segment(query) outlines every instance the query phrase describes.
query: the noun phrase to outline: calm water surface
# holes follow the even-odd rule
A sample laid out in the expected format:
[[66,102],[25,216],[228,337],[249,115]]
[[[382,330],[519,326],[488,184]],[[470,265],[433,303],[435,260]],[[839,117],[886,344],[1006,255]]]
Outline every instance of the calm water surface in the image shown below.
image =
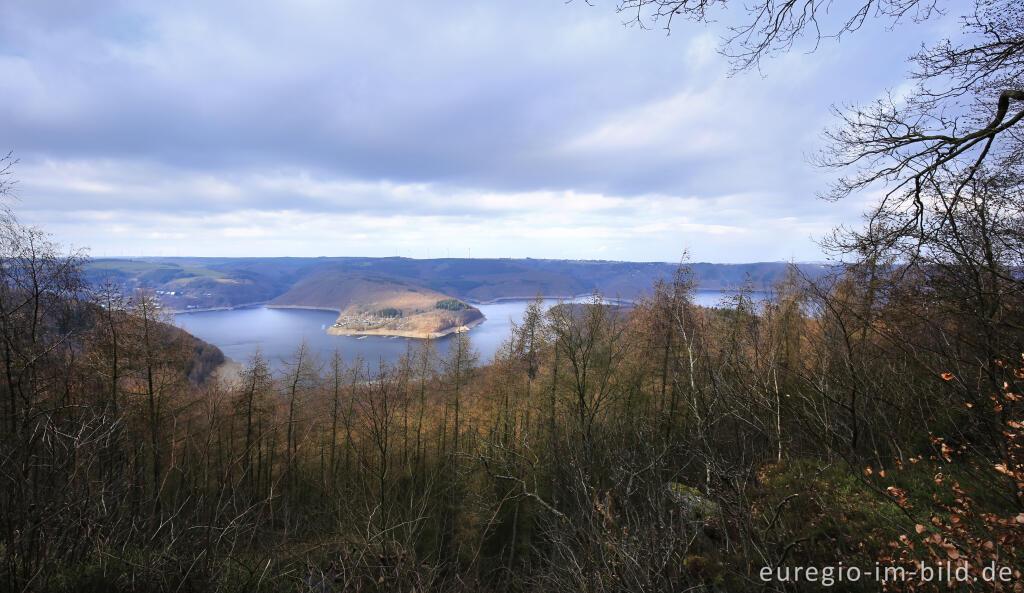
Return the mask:
[[[373,370],[383,362],[394,364],[409,347],[414,347],[418,340],[377,336],[343,336],[327,335],[326,330],[338,316],[332,311],[290,309],[270,309],[259,306],[229,310],[175,314],[175,322],[190,333],[217,346],[231,359],[245,364],[258,348],[275,369],[283,368],[282,361],[291,358],[304,339],[324,362],[331,357],[336,348],[349,363],[361,356]],[[470,330],[469,335],[482,363],[490,362],[503,341],[508,337],[511,321],[520,322],[529,300],[477,305],[487,320]],[[705,306],[718,304],[722,294],[717,291],[698,291],[696,301]],[[448,353],[450,336],[434,340],[439,354]],[[557,303],[555,299],[544,300],[545,309]]]

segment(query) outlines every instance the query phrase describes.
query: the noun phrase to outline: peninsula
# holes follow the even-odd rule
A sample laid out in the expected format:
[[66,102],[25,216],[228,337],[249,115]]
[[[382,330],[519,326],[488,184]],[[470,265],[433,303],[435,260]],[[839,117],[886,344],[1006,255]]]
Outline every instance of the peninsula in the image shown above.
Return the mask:
[[326,332],[335,335],[377,335],[416,338],[434,338],[467,330],[484,321],[485,317],[478,309],[461,300],[398,278],[333,270],[326,270],[307,277],[297,283],[288,291],[270,301],[267,306],[271,308],[298,308],[336,311],[339,315],[337,320]]

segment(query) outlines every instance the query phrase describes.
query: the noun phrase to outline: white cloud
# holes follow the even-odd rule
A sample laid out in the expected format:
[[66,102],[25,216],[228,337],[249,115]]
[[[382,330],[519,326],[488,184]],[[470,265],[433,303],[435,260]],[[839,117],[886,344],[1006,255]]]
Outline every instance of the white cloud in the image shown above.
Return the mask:
[[[264,175],[234,173],[227,192],[218,183],[209,191],[203,177],[179,173],[174,183],[157,184],[148,197],[151,203],[174,203],[183,187],[203,190],[207,200],[222,199],[221,207],[172,209],[93,207],[79,181],[60,188],[65,202],[78,204],[76,209],[63,210],[29,207],[21,213],[28,222],[46,221],[49,228],[68,243],[92,246],[94,256],[140,254],[206,256],[286,255],[301,256],[360,254],[380,256],[401,255],[424,257],[451,254],[484,257],[516,256],[590,258],[609,253],[618,258],[675,261],[687,245],[695,258],[719,261],[748,261],[751,247],[757,248],[757,259],[783,259],[795,253],[814,258],[815,252],[807,247],[807,233],[825,230],[832,221],[772,216],[772,200],[751,196],[675,197],[655,194],[632,197],[587,193],[539,191],[506,194],[424,184],[408,185],[352,183],[342,180],[311,181],[307,174],[295,173],[295,184],[334,203],[331,191],[359,193],[365,205],[340,208],[276,208],[274,200],[266,200],[261,207],[245,206],[235,208],[231,196],[266,188]],[[271,186],[288,187],[283,175]],[[67,199],[76,191],[80,200]]]
[[186,1],[175,5],[91,2],[60,6],[42,2],[11,4],[0,24],[0,134],[17,152],[21,217],[46,226],[67,243],[94,246],[94,254],[155,253],[189,255],[434,255],[471,249],[475,255],[587,258],[600,253],[622,258],[674,260],[687,244],[697,258],[723,261],[818,256],[808,237],[857,214],[848,206],[823,205],[811,197],[824,178],[803,164],[802,154],[813,148],[830,104],[902,81],[903,65],[890,57],[907,54],[911,42],[894,37],[851,36],[841,52],[791,53],[770,62],[768,80],[754,74],[725,79],[715,31],[680,23],[671,36],[624,27],[612,7],[522,0],[514,5],[458,0],[439,4],[400,0],[385,12],[374,3],[330,3],[310,1],[252,9],[247,3]]
[[566,151],[597,152],[618,152],[641,150],[669,150],[672,156],[679,158],[716,153],[720,154],[738,148],[740,143],[732,128],[724,124],[737,115],[718,88],[698,92],[684,91],[669,98],[645,104],[615,115],[597,127],[568,142],[565,147]]

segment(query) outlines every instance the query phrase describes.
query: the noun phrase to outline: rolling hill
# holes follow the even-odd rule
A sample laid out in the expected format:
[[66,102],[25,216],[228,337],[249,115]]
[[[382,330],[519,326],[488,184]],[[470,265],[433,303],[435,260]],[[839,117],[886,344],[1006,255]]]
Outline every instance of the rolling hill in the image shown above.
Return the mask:
[[[338,279],[368,277],[388,278],[466,301],[479,303],[508,298],[531,298],[539,294],[550,297],[569,297],[588,294],[596,290],[609,298],[632,300],[649,292],[657,279],[671,277],[676,268],[673,263],[527,259],[484,259],[334,258],[146,258],[93,260],[86,265],[86,276],[94,286],[110,281],[128,291],[144,285],[156,291],[167,310],[178,311],[231,307],[268,302],[292,290],[299,282],[330,272],[336,275],[322,277]],[[738,287],[748,276],[755,290],[766,290],[784,275],[789,264],[780,261],[744,264],[691,263],[700,289],[720,290]],[[799,264],[803,273],[813,276],[824,274],[826,267],[818,264]]]
[[442,336],[457,331],[463,331],[485,319],[479,310],[460,300],[400,279],[390,277],[328,269],[317,272],[301,280],[285,293],[271,300],[267,307],[280,308],[305,308],[335,310],[340,316],[327,333],[346,335],[390,335],[421,338]]
[[[470,304],[538,296],[567,298],[599,292],[607,298],[632,301],[648,293],[657,280],[671,278],[677,267],[676,263],[530,259],[430,259],[341,257],[283,258],[145,258],[92,260],[85,265],[86,278],[95,286],[111,283],[128,293],[142,286],[154,291],[166,311],[181,312],[266,304],[272,307],[316,308],[337,311],[340,319],[328,332],[343,334],[380,334],[419,337],[441,335],[481,322],[484,316]],[[767,290],[784,276],[789,265],[780,261],[745,264],[691,263],[700,290],[734,289],[748,279],[753,290]],[[826,273],[827,267],[816,264],[799,264],[802,273],[813,277]]]

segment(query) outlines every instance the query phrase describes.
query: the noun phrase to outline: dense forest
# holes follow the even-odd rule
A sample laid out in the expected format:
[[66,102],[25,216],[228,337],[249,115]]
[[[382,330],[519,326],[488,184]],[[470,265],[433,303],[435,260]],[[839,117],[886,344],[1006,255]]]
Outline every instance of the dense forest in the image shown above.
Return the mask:
[[[1024,8],[1019,0],[976,0],[959,22],[966,38],[925,48],[912,59],[911,86],[904,96],[841,111],[821,163],[841,171],[829,197],[873,196],[862,227],[840,228],[822,244],[840,265],[811,278],[795,265],[763,301],[751,298],[749,284],[734,291],[727,307],[706,308],[694,305],[694,270],[685,263],[627,310],[608,304],[597,293],[587,305],[530,306],[490,365],[475,355],[469,333],[458,333],[447,352],[420,341],[398,363],[371,374],[362,360],[318,359],[302,344],[277,374],[257,351],[235,379],[214,373],[220,353],[167,326],[145,289],[130,294],[84,281],[84,256],[66,251],[5,208],[0,228],[0,591],[593,591],[597,592],[971,590],[1024,591],[1024,151],[1019,123],[1024,119]],[[817,32],[833,2],[766,0],[750,4],[748,21],[722,49],[741,70]],[[869,18],[926,20],[935,13],[932,1],[855,2],[833,35],[853,33]],[[711,0],[621,0],[619,9],[648,23],[710,19]],[[10,160],[0,161],[0,195],[9,187]]]
[[[209,377],[219,358],[161,323],[151,295],[88,287],[81,279],[82,258],[65,254],[40,230],[22,225],[8,211],[3,227],[0,309],[3,372],[0,465],[2,588],[12,591],[454,591],[657,591],[815,588],[828,581],[793,583],[777,576],[787,566],[913,567],[916,561],[963,563],[975,572],[992,562],[1013,571],[1011,590],[1019,590],[1024,538],[1024,493],[1022,292],[1019,261],[933,258],[912,263],[854,262],[833,275],[810,282],[795,268],[765,301],[753,301],[745,288],[735,292],[730,307],[707,309],[692,304],[693,272],[685,265],[628,311],[595,299],[587,305],[531,306],[491,365],[481,365],[465,332],[439,353],[430,341],[419,342],[398,364],[371,375],[361,360],[317,360],[302,344],[279,375],[256,353],[234,382]],[[973,209],[963,213],[964,243],[991,233],[1008,247],[1021,238],[1017,227],[981,227]],[[866,577],[842,590],[877,590],[878,582]],[[978,253],[1021,254],[977,245]]]

